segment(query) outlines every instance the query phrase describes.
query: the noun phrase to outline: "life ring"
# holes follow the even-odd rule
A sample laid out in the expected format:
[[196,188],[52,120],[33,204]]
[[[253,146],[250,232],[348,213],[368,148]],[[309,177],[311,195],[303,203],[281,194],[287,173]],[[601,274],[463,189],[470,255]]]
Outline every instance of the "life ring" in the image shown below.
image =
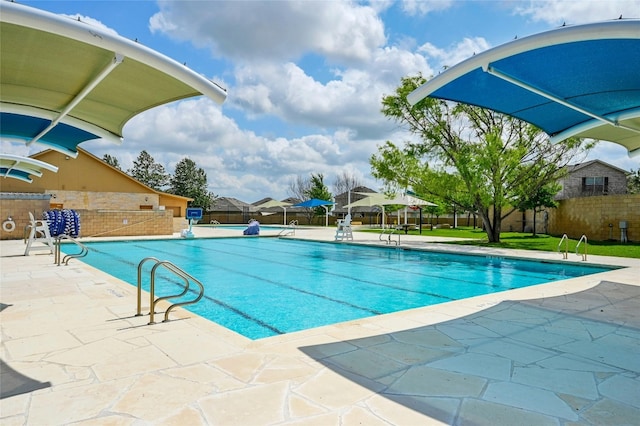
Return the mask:
[[6,232],[13,232],[15,229],[15,222],[12,220],[5,220],[2,225],[3,230]]

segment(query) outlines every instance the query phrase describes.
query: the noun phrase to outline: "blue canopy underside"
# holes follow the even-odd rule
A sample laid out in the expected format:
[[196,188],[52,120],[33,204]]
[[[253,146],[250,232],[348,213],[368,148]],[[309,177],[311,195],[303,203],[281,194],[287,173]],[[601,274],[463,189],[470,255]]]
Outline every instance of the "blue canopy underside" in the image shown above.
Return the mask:
[[31,182],[32,180],[29,173],[20,170],[16,170],[14,169],[10,170],[9,168],[1,167],[0,168],[0,176],[5,177],[9,177],[27,182]]
[[291,207],[301,207],[312,208],[329,205],[333,205],[334,203],[330,201],[328,201],[317,199],[311,199],[294,205]]
[[407,98],[412,105],[430,97],[478,106],[512,116],[537,126],[550,135],[553,142],[571,137],[588,138],[610,141],[624,146],[631,156],[640,155],[640,19],[619,20],[564,27],[516,40],[480,53],[444,71],[410,93]]
[[[2,137],[20,139],[28,142],[49,126],[52,121],[42,118],[12,113],[0,112],[0,128]],[[101,138],[90,132],[63,123],[59,123],[41,138],[37,142],[66,153],[77,154],[77,145],[82,142],[89,140]]]
[[[567,43],[533,50],[492,62],[492,67],[544,91],[570,101],[598,115],[605,116],[635,109],[640,105],[640,55],[630,55],[631,52],[640,50],[640,40],[623,40],[615,39]],[[591,121],[591,117],[552,101],[542,96],[498,78],[486,72],[481,67],[455,80],[455,84],[447,85],[433,92],[431,96],[488,108],[510,115],[531,123],[553,135],[581,123]],[[624,73],[621,69],[635,70]]]

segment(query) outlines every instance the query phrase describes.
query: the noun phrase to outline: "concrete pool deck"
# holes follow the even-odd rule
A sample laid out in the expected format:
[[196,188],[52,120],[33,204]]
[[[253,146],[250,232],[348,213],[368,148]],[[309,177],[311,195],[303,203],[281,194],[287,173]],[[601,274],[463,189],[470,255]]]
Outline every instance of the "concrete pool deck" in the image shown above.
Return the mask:
[[[75,259],[67,266],[55,266],[52,254],[23,255],[25,245],[20,241],[0,241],[1,373],[0,422],[5,425],[58,425],[67,424],[122,425],[156,424],[167,425],[405,425],[428,424],[481,425],[574,425],[639,425],[640,419],[640,259],[610,258],[589,255],[587,264],[605,264],[625,267],[604,273],[354,321],[253,341],[185,311],[175,309],[169,322],[147,326],[148,316],[135,317],[136,288]],[[515,251],[441,245],[434,238],[401,235],[401,246],[423,249],[450,250],[494,256],[511,255],[549,261],[562,261],[559,253]],[[333,241],[335,228],[297,228],[295,238]],[[239,235],[237,230],[193,227],[196,237]],[[382,245],[377,234],[355,232],[355,243]],[[571,252],[569,262],[581,260]],[[143,297],[143,306],[148,313],[148,300]],[[278,232],[265,229],[263,235]]]

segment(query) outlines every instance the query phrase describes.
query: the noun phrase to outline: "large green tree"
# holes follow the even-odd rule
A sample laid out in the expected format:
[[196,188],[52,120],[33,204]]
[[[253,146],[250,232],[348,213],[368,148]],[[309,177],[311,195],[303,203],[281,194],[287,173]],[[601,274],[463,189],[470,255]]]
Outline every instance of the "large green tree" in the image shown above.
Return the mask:
[[[325,200],[331,200],[332,196],[324,182],[324,178],[323,174],[312,174],[308,177],[298,175],[295,179],[291,181],[288,189],[289,195],[302,201],[313,198]],[[304,215],[307,219],[307,223],[311,224],[314,216],[321,215],[325,215],[325,210],[321,207],[316,208],[304,208]]]
[[189,203],[189,207],[200,207],[205,211],[209,211],[214,202],[216,197],[212,192],[208,191],[207,175],[203,169],[198,167],[194,161],[188,158],[185,158],[177,163],[174,175],[170,178],[170,193],[194,199]]
[[156,163],[154,158],[144,149],[134,161],[133,167],[127,171],[128,174],[140,182],[156,190],[163,190],[167,185],[169,183],[170,177],[162,164]]
[[[506,115],[464,104],[458,104],[433,98],[425,98],[412,107],[407,100],[407,95],[426,81],[422,76],[404,77],[395,94],[383,97],[382,111],[387,117],[406,127],[416,139],[405,142],[402,148],[389,141],[371,161],[374,174],[386,183],[407,181],[402,173],[417,172],[423,185],[428,185],[430,192],[444,199],[453,198],[450,182],[455,182],[455,189],[461,185],[472,208],[481,216],[489,242],[500,242],[501,221],[515,209],[514,204],[515,199],[528,191],[533,192],[550,182],[557,180],[563,167],[587,147],[581,140],[571,139],[552,145],[547,135],[538,128]],[[388,157],[391,152],[394,163],[388,165],[384,160]],[[446,180],[441,184],[437,184],[437,176]],[[415,188],[417,193],[425,193],[421,188]]]
[[[332,195],[328,188],[324,182],[324,175],[320,173],[317,174],[311,174],[310,180],[311,184],[309,191],[307,195],[309,199],[313,199],[313,198],[327,201],[331,201]],[[319,216],[325,216],[326,210],[322,207],[318,207],[313,209],[314,215]]]

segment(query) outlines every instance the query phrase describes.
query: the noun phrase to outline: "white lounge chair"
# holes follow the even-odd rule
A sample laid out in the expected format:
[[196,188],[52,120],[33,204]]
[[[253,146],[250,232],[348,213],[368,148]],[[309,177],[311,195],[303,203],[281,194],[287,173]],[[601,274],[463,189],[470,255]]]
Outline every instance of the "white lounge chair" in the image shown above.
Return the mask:
[[[54,245],[53,240],[50,234],[48,221],[44,220],[36,220],[31,212],[29,212],[30,222],[28,226],[29,230],[29,235],[24,255],[28,256],[31,250],[49,250],[51,254],[54,254]],[[33,246],[34,243],[43,243],[45,246]]]
[[347,214],[344,219],[338,220],[336,233],[335,238],[336,241],[340,240],[341,241],[345,239],[349,240],[353,240],[352,228],[351,223],[351,215]]

